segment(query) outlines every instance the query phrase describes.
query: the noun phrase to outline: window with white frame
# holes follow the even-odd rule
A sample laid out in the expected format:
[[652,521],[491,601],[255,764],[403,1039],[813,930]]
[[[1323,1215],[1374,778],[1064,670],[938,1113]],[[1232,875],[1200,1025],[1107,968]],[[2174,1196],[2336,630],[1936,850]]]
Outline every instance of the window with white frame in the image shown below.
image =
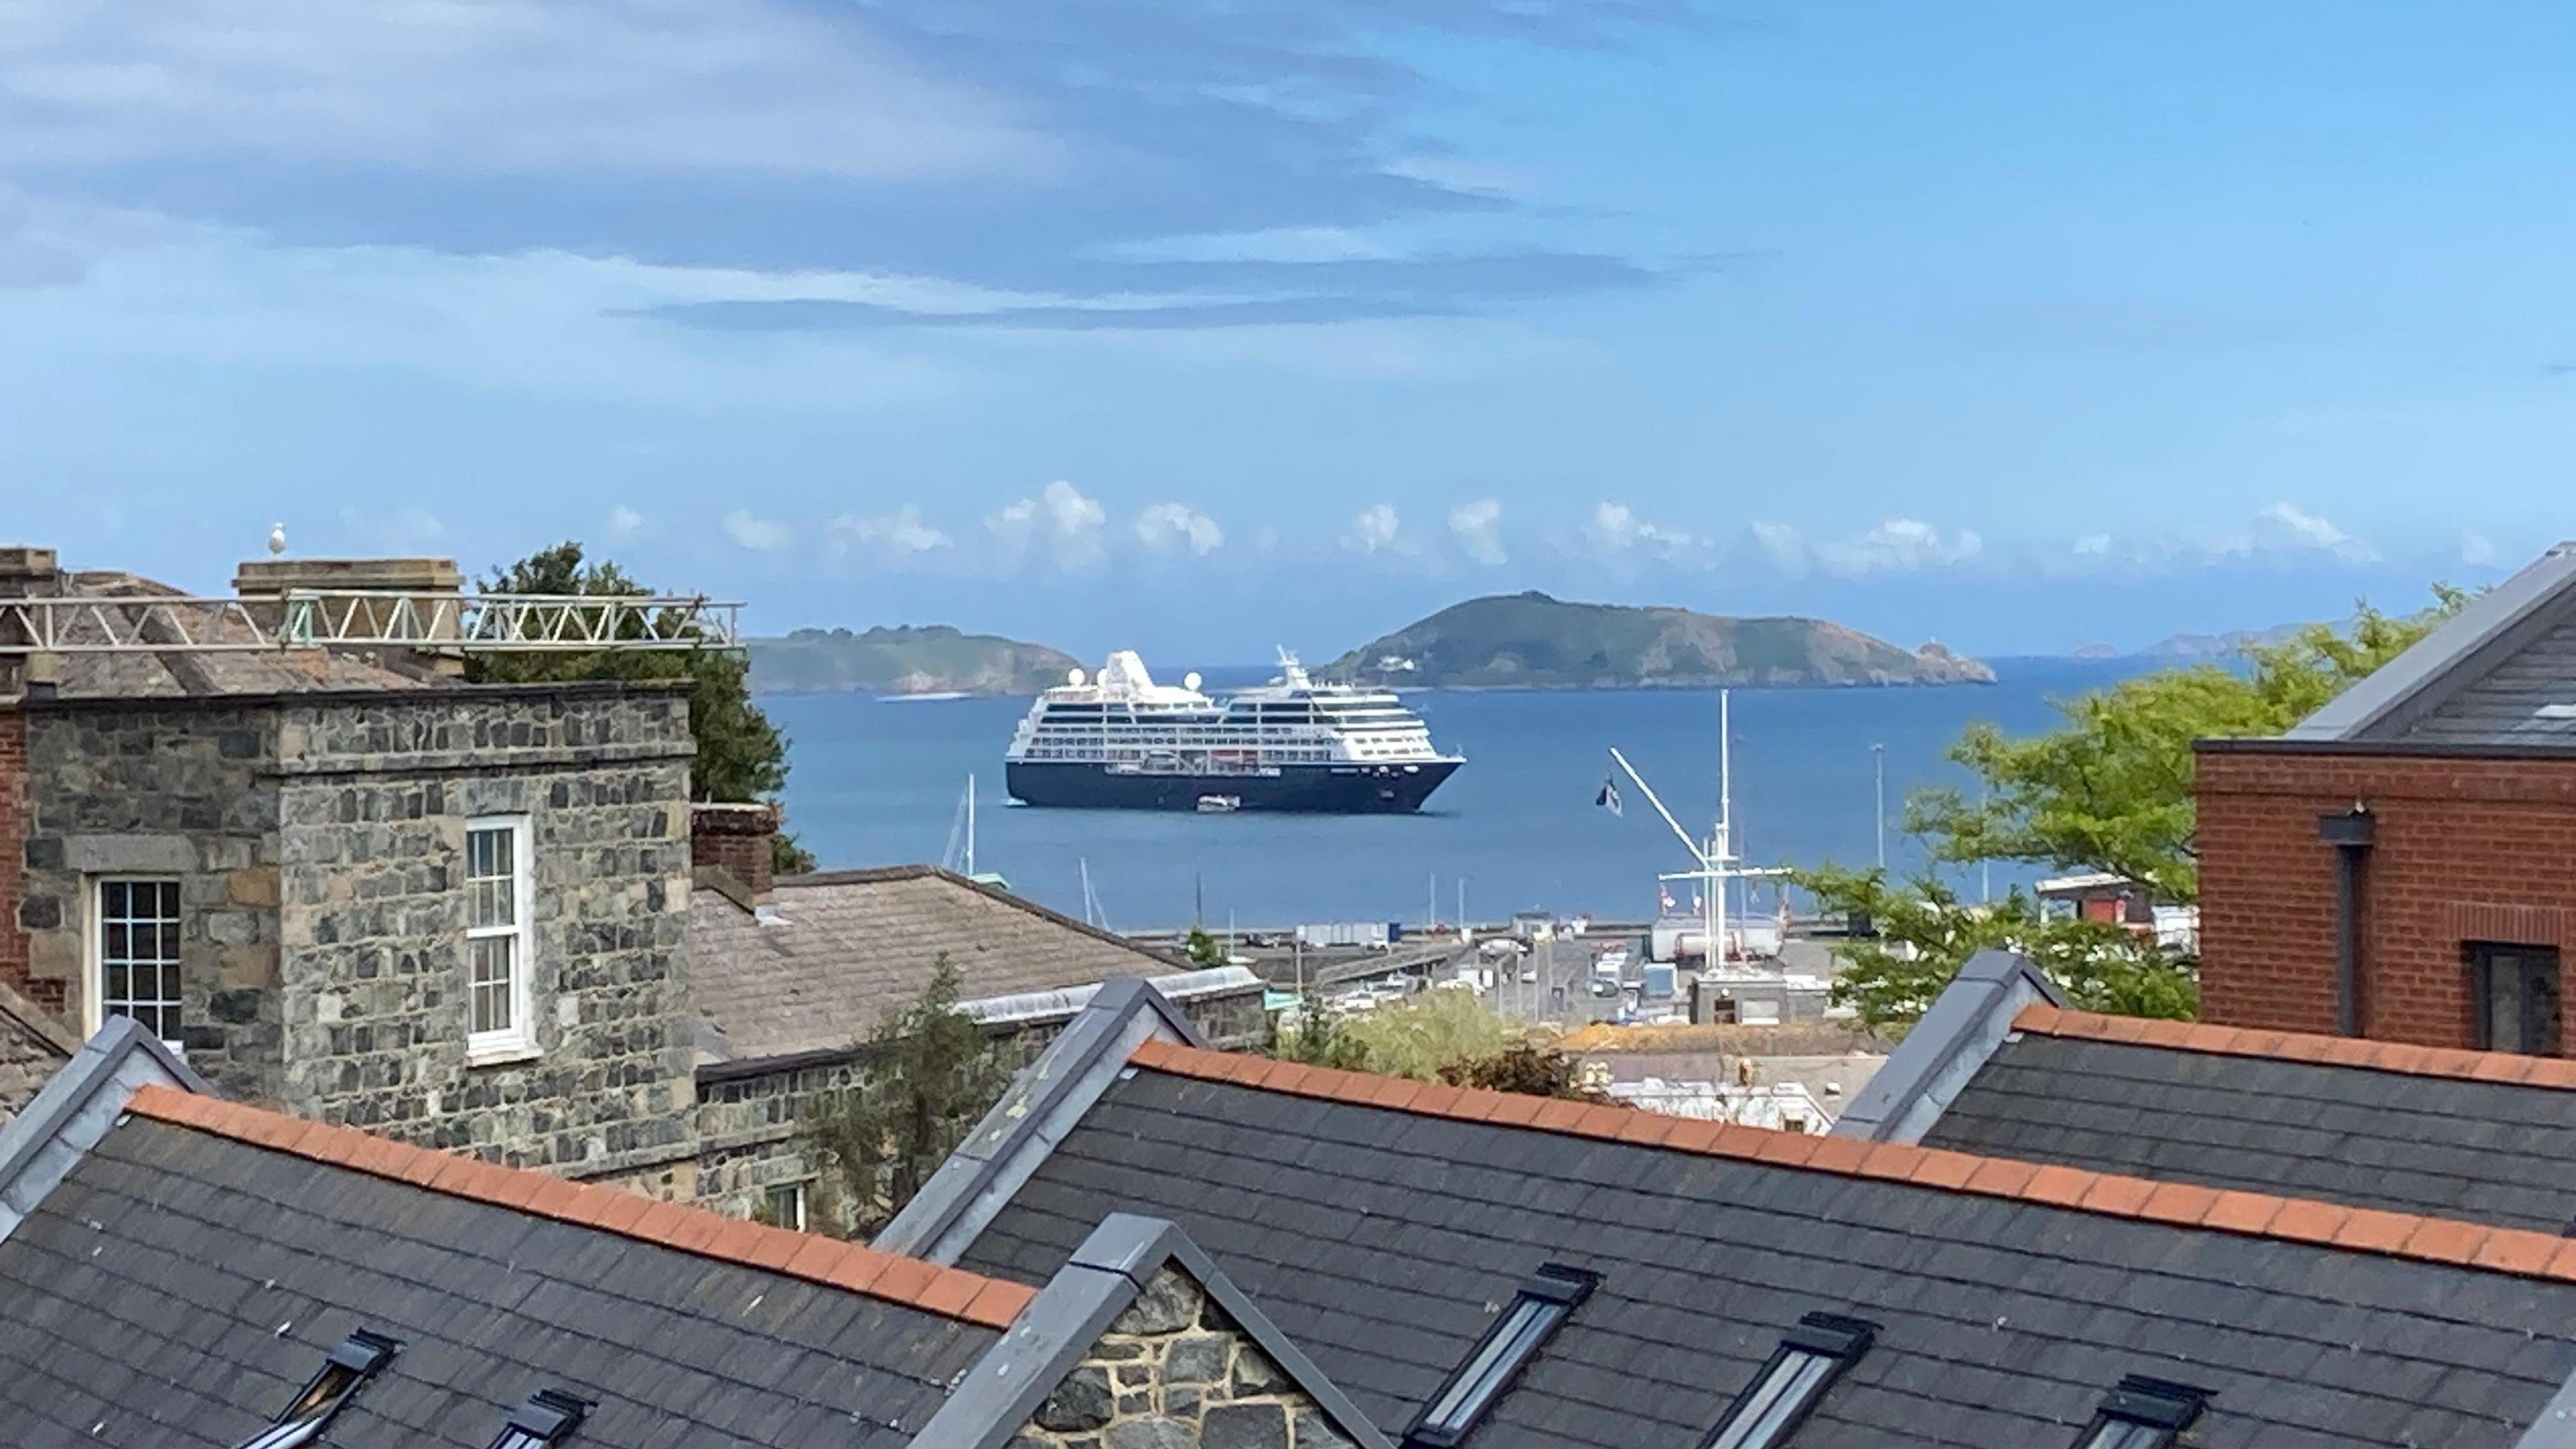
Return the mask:
[[536,1045],[530,992],[532,931],[529,916],[529,829],[525,817],[478,818],[469,822],[466,836],[468,1057],[525,1053]]
[[807,1184],[801,1182],[773,1185],[766,1190],[763,1220],[775,1226],[801,1231],[807,1230]]
[[112,1017],[130,1017],[175,1048],[181,1040],[181,989],[179,884],[172,880],[113,878],[94,881],[93,984],[99,1026]]

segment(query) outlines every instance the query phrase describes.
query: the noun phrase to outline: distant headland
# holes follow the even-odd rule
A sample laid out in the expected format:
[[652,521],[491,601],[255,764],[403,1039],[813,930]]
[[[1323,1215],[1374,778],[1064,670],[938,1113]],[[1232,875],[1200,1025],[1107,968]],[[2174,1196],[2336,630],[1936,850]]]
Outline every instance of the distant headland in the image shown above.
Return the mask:
[[747,639],[751,685],[756,691],[782,693],[860,692],[891,695],[951,694],[1028,695],[1060,682],[1077,662],[1072,656],[1046,646],[990,635],[967,634],[949,625],[873,627],[857,634],[847,629],[799,629],[785,636]]
[[1379,684],[1455,688],[1704,688],[1722,686],[1872,686],[1992,683],[1992,668],[1933,643],[1911,651],[1830,621],[1788,616],[1738,618],[1703,614],[1676,607],[1637,607],[1570,602],[1535,591],[1467,600],[1352,650],[1329,666],[1333,675]]

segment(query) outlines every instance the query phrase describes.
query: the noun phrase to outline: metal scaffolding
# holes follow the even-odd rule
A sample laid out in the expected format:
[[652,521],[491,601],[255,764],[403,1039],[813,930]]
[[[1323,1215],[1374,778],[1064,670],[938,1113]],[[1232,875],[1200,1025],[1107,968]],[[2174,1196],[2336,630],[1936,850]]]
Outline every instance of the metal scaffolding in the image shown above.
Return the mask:
[[445,652],[577,652],[730,648],[739,645],[739,602],[683,597],[421,593],[381,590],[299,590],[272,597],[191,598],[144,595],[0,599],[0,653],[246,652],[312,648],[360,650],[405,648]]

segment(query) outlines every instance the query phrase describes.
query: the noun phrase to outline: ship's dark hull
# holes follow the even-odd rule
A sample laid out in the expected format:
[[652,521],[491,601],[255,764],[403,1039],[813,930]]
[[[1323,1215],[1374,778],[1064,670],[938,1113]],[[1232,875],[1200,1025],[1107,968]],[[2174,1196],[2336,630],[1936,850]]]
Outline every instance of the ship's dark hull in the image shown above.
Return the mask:
[[1461,763],[1453,759],[1407,764],[1311,765],[1283,766],[1276,775],[1210,775],[1114,773],[1099,764],[1007,762],[1006,785],[1010,796],[1026,805],[1047,807],[1194,811],[1203,797],[1233,797],[1241,810],[1316,813],[1415,813]]

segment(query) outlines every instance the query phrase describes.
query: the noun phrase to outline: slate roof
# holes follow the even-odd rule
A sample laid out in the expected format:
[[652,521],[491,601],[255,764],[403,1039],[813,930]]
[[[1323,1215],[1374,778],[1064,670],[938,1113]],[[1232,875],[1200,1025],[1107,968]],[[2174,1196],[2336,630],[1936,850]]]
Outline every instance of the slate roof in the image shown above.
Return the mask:
[[887,1013],[909,1003],[929,980],[939,954],[946,953],[961,975],[961,997],[976,1000],[1091,985],[1111,978],[1165,975],[1190,970],[1188,962],[1155,952],[999,889],[930,866],[903,866],[780,878],[769,903],[755,913],[710,889],[691,893],[692,991],[698,1008],[723,1037],[722,1055],[735,1059],[762,1059],[844,1049],[868,1036]]
[[2546,1236],[1836,1138],[1814,1138],[1314,1069],[1149,1041],[1043,1158],[960,1262],[1031,1282],[1055,1271],[1089,1222],[1114,1209],[1165,1215],[1183,1227],[1389,1434],[1400,1433],[1530,1272],[1549,1261],[1600,1270],[1602,1283],[1470,1438],[1473,1449],[1690,1445],[1708,1431],[1802,1313],[1849,1313],[1882,1325],[1877,1340],[1791,1440],[1796,1449],[2068,1445],[2123,1374],[2152,1373],[2216,1391],[2194,1445],[2313,1449],[2329,1444],[2515,1445],[2576,1370],[2576,1244]]
[[2015,1017],[2015,1027],[1921,1139],[1925,1145],[2214,1186],[2240,1188],[2556,1233],[2576,1228],[2576,1062],[2135,1020],[2033,1007]]
[[[193,698],[359,691],[423,691],[452,687],[456,681],[424,671],[399,670],[369,659],[319,648],[283,650],[68,653],[59,655],[58,699],[128,699]],[[129,573],[88,570],[63,576],[64,593],[81,598],[187,598],[186,591]],[[191,626],[211,637],[248,634],[211,615]]]
[[2472,599],[2462,610],[2376,672],[2284,734],[2289,742],[2411,746],[2439,749],[2576,750],[2576,544],[2561,543],[2499,586]]
[[599,1400],[575,1441],[586,1449],[833,1444],[865,1449],[904,1443],[945,1397],[949,1382],[994,1344],[1031,1291],[832,1242],[284,1118],[163,1087],[147,1087],[0,1245],[0,1416],[13,1446],[232,1449],[280,1410],[345,1334],[366,1327],[403,1340],[403,1351],[334,1424],[329,1442],[389,1449],[488,1445],[509,1408],[549,1385]]

